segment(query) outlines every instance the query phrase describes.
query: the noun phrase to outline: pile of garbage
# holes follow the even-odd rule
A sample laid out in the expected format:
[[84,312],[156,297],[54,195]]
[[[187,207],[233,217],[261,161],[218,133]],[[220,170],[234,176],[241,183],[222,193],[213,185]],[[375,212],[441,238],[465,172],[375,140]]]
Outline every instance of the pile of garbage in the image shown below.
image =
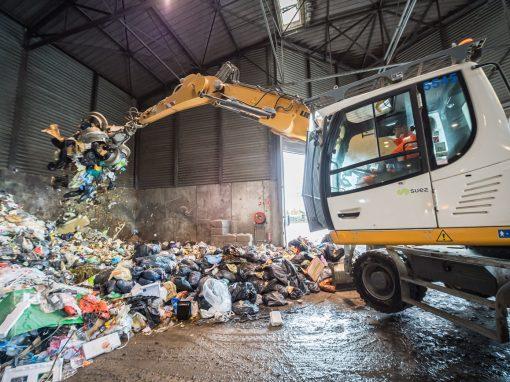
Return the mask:
[[127,123],[123,126],[109,125],[103,114],[96,112],[92,112],[81,121],[79,128],[73,135],[66,137],[62,135],[58,125],[53,124],[41,131],[50,135],[52,145],[56,148],[55,160],[47,164],[48,171],[62,171],[62,174],[52,177],[52,184],[53,188],[67,187],[71,190],[64,194],[64,199],[74,198],[79,201],[94,200],[99,192],[114,189],[117,176],[126,171],[131,151],[127,145],[128,141],[135,132],[137,127],[133,119],[133,113],[138,111],[130,111]]
[[321,291],[335,292],[330,264],[340,261],[343,249],[330,243],[315,246],[303,239],[292,240],[287,248],[278,248],[270,244],[248,247],[228,245],[220,249],[203,243],[152,242],[143,244],[135,237],[127,242],[109,237],[105,233],[92,229],[86,216],[68,214],[56,222],[45,222],[24,211],[8,194],[0,192],[0,371],[7,373],[36,365],[42,370],[64,379],[90,363],[94,357],[122,346],[137,332],[149,333],[163,330],[182,320],[204,320],[222,322],[232,319],[257,319],[266,307],[283,306],[308,294]]

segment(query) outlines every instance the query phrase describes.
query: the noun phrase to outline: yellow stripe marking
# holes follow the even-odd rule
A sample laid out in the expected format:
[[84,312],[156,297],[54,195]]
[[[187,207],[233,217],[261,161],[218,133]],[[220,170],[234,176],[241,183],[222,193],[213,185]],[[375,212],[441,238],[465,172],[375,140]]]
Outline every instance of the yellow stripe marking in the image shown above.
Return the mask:
[[382,245],[435,245],[439,244],[450,245],[495,246],[510,246],[510,238],[499,238],[499,231],[500,229],[510,230],[510,226],[505,226],[501,227],[475,227],[453,228],[418,229],[386,230],[366,230],[348,231],[340,230],[331,232],[332,241],[338,244]]

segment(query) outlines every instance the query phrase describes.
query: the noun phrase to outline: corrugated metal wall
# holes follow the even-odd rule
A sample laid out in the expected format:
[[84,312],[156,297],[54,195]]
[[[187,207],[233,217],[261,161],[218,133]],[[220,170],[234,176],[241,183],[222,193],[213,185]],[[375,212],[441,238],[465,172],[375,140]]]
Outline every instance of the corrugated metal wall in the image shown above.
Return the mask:
[[220,129],[216,117],[217,111],[211,106],[206,105],[202,107],[188,111],[183,112],[179,114],[178,155],[178,178],[177,183],[179,186],[218,183],[219,177],[220,153]]
[[[304,54],[287,49],[284,49],[283,60],[283,67],[284,83],[286,82],[299,81],[308,78],[307,71],[307,58]],[[287,93],[305,98],[309,96],[308,91],[308,85],[302,83],[297,85],[287,86],[283,86],[283,88]],[[279,56],[280,63],[282,62]]]
[[[496,62],[500,64],[507,76],[510,76],[510,49],[508,45],[510,33],[508,22],[505,18],[505,13],[501,1],[490,1],[456,21],[444,26],[444,31],[447,45],[458,42],[467,37],[481,38],[482,37],[487,39],[483,52],[481,62]],[[397,61],[403,62],[413,60],[438,51],[442,50],[440,32],[434,31],[423,38],[410,48],[397,55]],[[496,73],[486,70],[494,87],[503,104],[510,103],[510,97],[500,76]],[[509,8],[510,2],[507,1]]]
[[24,172],[39,175],[51,173],[46,169],[46,164],[53,160],[52,149],[49,138],[46,134],[41,133],[41,129],[48,127],[52,123],[57,123],[64,134],[69,135],[76,131],[76,126],[90,108],[93,72],[88,69],[56,48],[49,46],[45,46],[29,52],[26,79],[26,91],[23,97],[23,111],[21,119],[19,142],[17,150],[16,163],[17,168]]
[[0,118],[0,167],[7,167],[11,137],[11,133],[14,121],[14,109],[17,87],[17,82],[19,70],[22,58],[22,49],[23,35],[24,31],[22,27],[5,16],[0,15],[0,82],[2,89],[2,100],[0,103],[0,114],[3,118]]
[[222,181],[226,182],[247,181],[269,179],[271,178],[271,165],[269,145],[269,130],[256,122],[227,111],[221,111],[222,115],[222,140],[223,144]]
[[[271,178],[270,170],[271,164],[269,148],[269,134],[268,129],[256,122],[231,112],[222,110],[221,114],[222,148],[223,152],[222,163],[222,182],[250,181],[267,179]],[[241,81],[249,84],[260,85],[266,85],[270,80],[266,72],[268,65],[265,48],[252,51],[248,53],[238,61]]]
[[[0,167],[6,167],[8,163],[9,151],[15,151],[13,166],[22,172],[37,175],[50,175],[55,174],[46,169],[47,162],[53,161],[55,148],[50,144],[50,137],[40,131],[53,123],[57,123],[64,135],[68,135],[75,132],[80,121],[90,110],[93,87],[93,72],[53,46],[44,46],[28,52],[27,57],[26,73],[21,67],[23,51],[22,47],[24,28],[4,15],[0,15],[0,81],[2,92],[0,131]],[[96,109],[104,114],[110,122],[123,123],[125,114],[132,104],[132,98],[99,76],[96,97]],[[126,173],[119,180],[119,184],[132,187],[134,180],[134,161],[132,160]],[[19,109],[20,121],[19,126],[15,126],[17,139],[15,146],[12,135],[17,95],[21,100]],[[134,139],[128,143],[134,153]],[[24,82],[24,87],[17,81],[20,77]]]
[[126,120],[126,116],[130,107],[134,105],[134,103],[131,96],[118,88],[106,80],[100,77],[98,80],[97,90],[96,109],[107,117],[109,123],[116,124],[123,124]]
[[174,176],[175,154],[174,146],[175,142],[175,117],[167,117],[145,128],[140,131],[139,147],[137,147],[136,158],[138,164],[137,169],[140,176],[138,176],[138,188],[161,188],[174,186]]
[[[96,105],[95,109],[105,115],[109,123],[114,124],[124,124],[127,118],[125,118],[130,107],[134,105],[132,97],[103,78],[99,77],[97,86]],[[130,187],[134,187],[135,159],[135,141],[134,136],[127,144],[131,151],[131,155],[126,172],[120,175],[117,183],[121,186]]]
[[[326,76],[334,74],[334,67],[332,70],[331,66],[324,63],[320,63],[314,60],[310,60],[310,76],[312,79]],[[311,83],[312,96],[320,94],[330,90],[337,84],[334,78],[325,80],[317,81]]]

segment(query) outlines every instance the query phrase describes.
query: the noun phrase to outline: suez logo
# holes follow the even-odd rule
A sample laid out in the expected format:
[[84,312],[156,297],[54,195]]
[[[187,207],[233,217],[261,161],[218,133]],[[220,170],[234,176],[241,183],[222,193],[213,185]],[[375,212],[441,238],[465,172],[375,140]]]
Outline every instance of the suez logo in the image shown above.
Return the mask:
[[406,196],[411,194],[422,193],[427,193],[429,192],[429,188],[427,187],[423,187],[421,188],[403,188],[399,189],[396,191],[397,195],[402,196]]
[[452,74],[442,76],[442,77],[435,78],[429,81],[424,81],[423,86],[424,90],[429,90],[433,88],[437,88],[444,85],[457,83],[458,81],[457,73],[450,73]]

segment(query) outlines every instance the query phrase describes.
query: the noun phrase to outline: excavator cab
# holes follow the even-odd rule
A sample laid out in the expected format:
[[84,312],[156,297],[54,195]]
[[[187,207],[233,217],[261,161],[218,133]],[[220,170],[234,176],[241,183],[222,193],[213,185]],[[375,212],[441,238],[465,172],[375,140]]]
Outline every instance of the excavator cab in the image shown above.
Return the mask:
[[410,244],[414,245],[453,244],[491,246],[510,245],[504,236],[510,228],[510,208],[505,195],[510,185],[510,131],[504,111],[483,69],[469,58],[481,47],[475,43],[468,46],[459,46],[334,90],[309,102],[316,105],[315,121],[309,131],[306,170],[303,192],[311,229],[330,228],[333,241],[344,244],[366,244],[371,245]]

